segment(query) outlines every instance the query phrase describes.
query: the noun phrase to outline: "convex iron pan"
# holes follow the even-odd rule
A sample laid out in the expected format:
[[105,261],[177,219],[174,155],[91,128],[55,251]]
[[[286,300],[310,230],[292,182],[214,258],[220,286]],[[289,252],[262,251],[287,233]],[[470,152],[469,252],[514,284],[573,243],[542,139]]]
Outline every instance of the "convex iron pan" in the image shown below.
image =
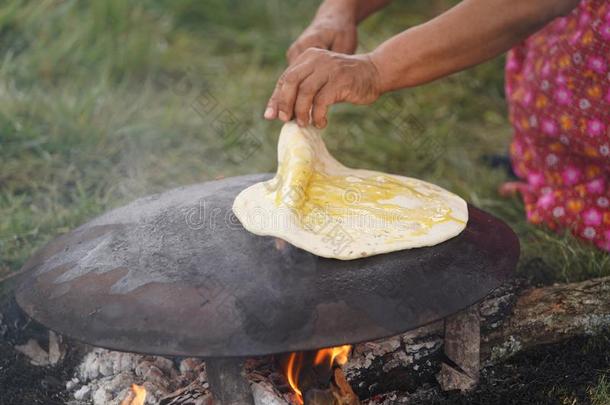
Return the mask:
[[17,302],[31,317],[57,332],[93,345],[123,351],[168,355],[212,357],[249,356],[314,349],[371,340],[401,333],[447,316],[479,301],[511,276],[519,256],[519,240],[506,223],[470,205],[468,226],[460,235],[436,246],[402,251],[347,261],[321,258],[273,238],[254,235],[244,229],[231,211],[233,200],[240,191],[254,183],[269,179],[271,174],[257,174],[202,183],[143,198],[107,213],[54,240],[35,254],[24,266],[26,272],[16,294]]

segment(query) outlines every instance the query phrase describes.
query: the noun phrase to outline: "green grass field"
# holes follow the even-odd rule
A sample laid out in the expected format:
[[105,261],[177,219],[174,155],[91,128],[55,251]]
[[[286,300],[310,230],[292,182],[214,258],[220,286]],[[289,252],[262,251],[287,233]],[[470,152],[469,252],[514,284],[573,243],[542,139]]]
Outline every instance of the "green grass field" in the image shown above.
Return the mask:
[[[275,170],[275,148],[280,124],[266,122],[261,118],[265,102],[284,67],[284,51],[313,15],[316,2],[289,0],[226,1],[214,0],[101,1],[53,0],[6,0],[0,4],[0,278],[18,270],[32,252],[50,239],[107,210],[145,194],[223,176]],[[555,235],[525,223],[521,201],[500,199],[495,190],[506,177],[505,170],[489,168],[482,159],[485,154],[505,154],[511,133],[503,97],[503,61],[502,57],[481,66],[423,87],[387,95],[371,107],[340,105],[333,108],[326,137],[330,149],[345,164],[427,179],[456,192],[471,202],[502,217],[519,233],[522,245],[520,272],[539,282],[570,281],[610,274],[610,257],[567,236]],[[370,49],[390,35],[433,16],[448,5],[442,0],[399,2],[365,22],[360,31],[362,50]],[[236,131],[226,131],[226,122],[236,124]]]

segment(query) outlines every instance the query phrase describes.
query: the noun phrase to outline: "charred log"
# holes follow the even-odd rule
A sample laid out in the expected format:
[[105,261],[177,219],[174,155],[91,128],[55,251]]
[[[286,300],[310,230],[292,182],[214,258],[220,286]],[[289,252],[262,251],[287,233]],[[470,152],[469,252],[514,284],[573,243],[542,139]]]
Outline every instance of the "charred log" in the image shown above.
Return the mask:
[[[527,287],[524,282],[518,280],[495,291],[477,306],[480,322],[480,361],[482,366],[490,365],[520,351],[547,343],[557,342],[571,337],[597,333],[610,325],[610,276],[588,281],[537,288]],[[356,345],[352,359],[345,367],[346,374],[358,396],[362,399],[381,393],[397,390],[411,392],[419,388],[435,384],[442,365],[448,363],[444,348],[445,322],[440,321],[410,332],[387,339]]]
[[250,387],[245,375],[244,366],[244,360],[237,358],[218,358],[216,359],[208,359],[206,365],[208,380],[212,394],[217,405],[254,405],[254,401]]

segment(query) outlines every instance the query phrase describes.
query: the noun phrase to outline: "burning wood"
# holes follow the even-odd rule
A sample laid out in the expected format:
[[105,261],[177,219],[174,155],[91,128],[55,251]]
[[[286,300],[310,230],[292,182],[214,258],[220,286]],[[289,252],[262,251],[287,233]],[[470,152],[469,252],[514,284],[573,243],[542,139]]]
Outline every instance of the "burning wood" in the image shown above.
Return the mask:
[[296,403],[308,405],[360,405],[360,401],[352,389],[340,367],[335,367],[332,374],[332,378],[327,388],[308,388],[303,394],[303,398],[298,398]]
[[350,352],[352,347],[351,345],[345,345],[341,346],[332,348],[319,350],[316,354],[314,361],[314,365],[318,366],[327,363],[329,368],[333,367],[335,363],[340,366],[344,365],[348,361]]
[[324,349],[313,352],[300,352],[290,353],[286,362],[285,373],[286,378],[294,394],[294,403],[301,405],[358,405],[359,401],[349,384],[340,366],[347,363],[352,348],[351,344],[337,347]]
[[146,389],[142,386],[136,384],[132,384],[131,389],[128,394],[126,398],[121,402],[121,405],[144,405],[146,398]]
[[358,398],[351,387],[342,369],[340,368],[335,368],[334,375],[333,384],[331,387],[332,392],[335,397],[337,405],[359,405],[360,403]]

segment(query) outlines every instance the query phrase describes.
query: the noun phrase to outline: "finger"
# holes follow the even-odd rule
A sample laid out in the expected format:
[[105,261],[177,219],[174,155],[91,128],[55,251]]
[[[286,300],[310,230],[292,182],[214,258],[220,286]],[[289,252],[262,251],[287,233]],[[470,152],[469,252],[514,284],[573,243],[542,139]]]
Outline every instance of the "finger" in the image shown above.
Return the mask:
[[276,94],[278,94],[281,88],[282,82],[281,83],[282,76],[276,83],[274,90],[267,104],[266,109],[264,113],[264,118],[268,120],[273,120],[278,118],[277,98]]
[[294,110],[298,126],[305,126],[309,124],[310,120],[310,114],[312,107],[314,98],[321,88],[326,84],[327,76],[312,74],[299,84]]
[[318,128],[324,128],[327,124],[327,117],[328,107],[332,104],[336,102],[336,96],[335,92],[332,88],[331,84],[327,82],[318,92],[314,98],[312,110],[312,120],[314,125]]
[[271,120],[278,118],[284,121],[289,121],[292,114],[292,109],[290,109],[290,115],[288,115],[288,108],[286,107],[287,97],[285,93],[291,91],[291,83],[286,88],[285,86],[288,82],[299,81],[299,71],[303,71],[303,67],[299,67],[295,67],[286,69],[279,78],[267,103],[267,108],[264,115],[266,119]]
[[294,68],[287,70],[283,76],[281,85],[277,91],[272,95],[272,99],[275,99],[277,103],[278,117],[285,122],[289,121],[293,117],[294,104],[296,99],[298,88],[302,81],[304,80],[313,73],[313,66],[309,63],[297,64]]

